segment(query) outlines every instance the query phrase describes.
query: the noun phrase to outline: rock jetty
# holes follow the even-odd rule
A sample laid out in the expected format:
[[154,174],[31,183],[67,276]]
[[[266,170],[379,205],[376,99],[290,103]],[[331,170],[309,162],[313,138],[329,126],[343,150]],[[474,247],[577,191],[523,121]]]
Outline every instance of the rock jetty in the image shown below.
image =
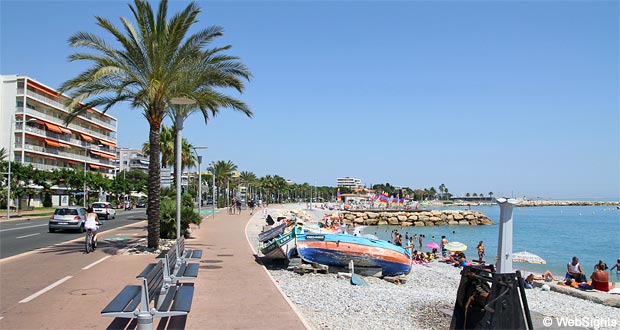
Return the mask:
[[351,224],[371,226],[380,225],[415,226],[434,226],[457,225],[493,225],[494,223],[482,212],[470,210],[443,210],[421,211],[390,211],[374,211],[367,210],[363,211],[340,211],[339,214],[344,224]]

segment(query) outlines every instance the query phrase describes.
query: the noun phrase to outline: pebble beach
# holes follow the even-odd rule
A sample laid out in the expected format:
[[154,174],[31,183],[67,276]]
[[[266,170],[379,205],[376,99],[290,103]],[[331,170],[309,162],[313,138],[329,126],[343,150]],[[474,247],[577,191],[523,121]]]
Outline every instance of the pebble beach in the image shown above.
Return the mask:
[[[276,284],[294,307],[313,329],[448,329],[452,317],[448,314],[452,311],[461,276],[460,269],[444,263],[432,262],[428,266],[414,265],[406,283],[397,285],[378,278],[365,277],[370,286],[352,286],[347,278],[338,278],[338,274],[308,274],[300,275],[285,269],[272,269],[268,271]],[[587,320],[591,322],[584,328],[609,329],[616,329],[620,327],[620,308],[611,307],[552,291],[544,291],[539,288],[526,290],[528,304],[531,311],[554,318]],[[278,205],[278,209],[273,208],[268,211],[273,216],[290,215],[290,210],[319,221],[322,214],[320,210],[314,211],[302,210],[298,203],[289,205]],[[246,231],[248,239],[255,252],[258,246],[257,234],[261,231],[264,217],[261,213],[254,216],[248,224]]]

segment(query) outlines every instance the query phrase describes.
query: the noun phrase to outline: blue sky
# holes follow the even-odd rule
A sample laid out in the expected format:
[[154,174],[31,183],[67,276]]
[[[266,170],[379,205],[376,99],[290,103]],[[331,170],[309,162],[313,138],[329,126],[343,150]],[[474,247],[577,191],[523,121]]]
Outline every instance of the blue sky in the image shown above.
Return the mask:
[[[252,171],[258,175],[277,174],[296,182],[335,186],[337,177],[357,177],[366,183],[385,183],[416,188],[438,187],[443,182],[452,194],[477,193],[552,198],[620,198],[619,6],[617,1],[521,2],[486,1],[466,2],[356,2],[198,2],[203,11],[196,28],[219,24],[227,32],[216,44],[233,44],[230,54],[241,57],[255,75],[241,98],[250,105],[256,117],[250,119],[227,109],[207,124],[197,115],[189,118],[183,133],[192,144],[209,146],[203,161],[232,160],[242,170]],[[1,73],[27,75],[55,88],[85,68],[85,63],[68,63],[67,56],[77,50],[67,46],[67,38],[76,31],[89,31],[109,39],[95,24],[94,15],[104,16],[119,25],[118,16],[131,17],[127,1],[0,1]],[[139,147],[148,139],[148,126],[138,110],[119,105],[108,112],[119,119],[119,142],[120,146]],[[187,2],[171,2],[171,13],[184,8]]]

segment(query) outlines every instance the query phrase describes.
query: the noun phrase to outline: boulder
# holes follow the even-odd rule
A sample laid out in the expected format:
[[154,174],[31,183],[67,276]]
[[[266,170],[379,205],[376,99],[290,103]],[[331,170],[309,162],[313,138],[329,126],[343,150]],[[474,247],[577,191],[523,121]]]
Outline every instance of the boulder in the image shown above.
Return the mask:
[[431,211],[431,216],[438,217],[440,217],[442,213],[443,212],[438,210],[435,210]]
[[348,213],[344,215],[344,219],[350,220],[354,220],[356,217],[357,216],[351,213]]
[[456,221],[464,219],[464,216],[460,213],[456,213],[458,214],[454,214],[454,220],[458,220]]
[[450,215],[447,215],[447,217],[446,221],[450,221],[454,220],[454,216],[452,214],[448,214]]
[[400,223],[401,228],[402,227],[406,227],[414,225],[410,222],[404,222]]
[[440,217],[433,216],[428,219],[432,222],[436,222],[442,220]]
[[465,219],[469,220],[473,220],[477,218],[472,214],[469,214],[465,216]]
[[394,217],[390,217],[389,219],[388,217],[388,223],[391,225],[399,225],[399,223],[398,218]]
[[[378,225],[382,225],[381,221],[380,221],[376,219],[368,219],[364,221],[364,224],[370,226]],[[385,224],[387,223],[382,223]]]
[[399,222],[403,222],[407,220],[407,217],[404,215],[398,215],[397,218]]
[[387,221],[381,220],[382,221],[378,221],[378,225],[386,225],[389,223]]
[[425,223],[421,221],[416,221],[415,223],[414,221],[414,226],[425,226]]
[[457,221],[450,221],[449,220],[448,225],[459,225],[459,222]]
[[412,216],[411,214],[408,218],[408,220],[412,221],[416,221],[418,220],[418,216],[414,214]]
[[469,225],[469,222],[465,220],[461,220],[457,222],[459,223],[457,224],[462,225]]
[[429,221],[431,216],[422,214],[418,216],[418,220],[421,221]]
[[366,219],[365,219],[361,217],[354,219],[353,223],[354,222],[356,224],[364,224]]
[[444,213],[442,213],[440,217],[440,218],[442,221],[446,221],[448,217],[448,215]]

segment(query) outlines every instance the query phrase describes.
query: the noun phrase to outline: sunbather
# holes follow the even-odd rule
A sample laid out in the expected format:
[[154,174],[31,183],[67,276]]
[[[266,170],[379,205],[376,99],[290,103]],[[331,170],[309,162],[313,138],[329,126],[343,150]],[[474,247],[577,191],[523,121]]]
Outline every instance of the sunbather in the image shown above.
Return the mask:
[[533,274],[528,275],[525,281],[530,284],[535,280],[543,280],[546,282],[557,281],[549,270],[547,270],[540,276]]

